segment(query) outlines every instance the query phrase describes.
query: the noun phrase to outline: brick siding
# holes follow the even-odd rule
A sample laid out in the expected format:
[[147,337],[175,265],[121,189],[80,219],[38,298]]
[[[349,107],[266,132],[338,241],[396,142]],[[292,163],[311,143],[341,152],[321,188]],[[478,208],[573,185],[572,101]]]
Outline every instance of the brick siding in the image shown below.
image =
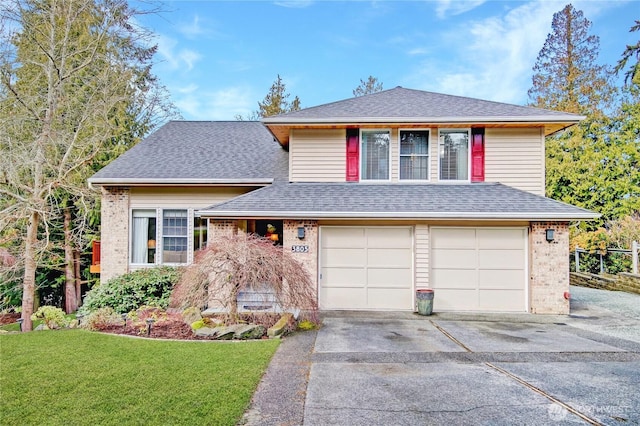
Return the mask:
[[117,187],[102,187],[101,218],[101,265],[100,278],[103,283],[110,279],[128,272],[128,259],[129,255],[128,250],[129,246],[128,242],[129,232],[129,208],[130,192],[129,188]]
[[[529,229],[530,309],[531,313],[542,314],[569,314],[569,301],[564,296],[565,292],[569,292],[569,231],[567,222],[532,222]],[[554,241],[546,242],[546,229],[554,229]]]

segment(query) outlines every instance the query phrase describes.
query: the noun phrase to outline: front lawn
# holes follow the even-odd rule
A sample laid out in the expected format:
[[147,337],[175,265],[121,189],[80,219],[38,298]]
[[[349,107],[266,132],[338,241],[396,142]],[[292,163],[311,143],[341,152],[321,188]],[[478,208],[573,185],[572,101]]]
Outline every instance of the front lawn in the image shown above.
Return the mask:
[[235,425],[247,407],[251,397],[279,342],[274,340],[239,342],[166,341],[140,339],[94,333],[78,329],[0,335],[0,418],[3,424],[91,425],[100,424],[177,424]]

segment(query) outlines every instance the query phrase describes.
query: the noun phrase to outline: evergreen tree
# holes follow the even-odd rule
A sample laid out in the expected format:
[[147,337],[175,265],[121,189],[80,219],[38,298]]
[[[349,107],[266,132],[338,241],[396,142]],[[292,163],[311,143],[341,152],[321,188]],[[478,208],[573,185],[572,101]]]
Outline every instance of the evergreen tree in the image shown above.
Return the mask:
[[533,84],[529,92],[530,102],[532,106],[585,115],[585,119],[578,124],[546,139],[546,192],[549,197],[603,213],[601,221],[582,222],[580,226],[585,229],[593,229],[607,221],[628,214],[637,207],[637,143],[631,144],[620,136],[621,129],[617,118],[608,116],[617,112],[614,102],[616,90],[610,81],[610,72],[607,66],[598,65],[599,38],[589,33],[590,23],[581,12],[569,5],[553,16],[552,28],[534,66]]
[[528,92],[531,106],[593,116],[600,115],[605,106],[611,102],[614,91],[609,81],[609,73],[606,66],[598,65],[597,61],[599,53],[599,37],[590,33],[591,22],[585,18],[583,12],[569,4],[560,11],[554,14],[552,22],[552,31],[547,37],[543,47],[539,53],[533,71],[532,86]]
[[360,85],[353,90],[353,96],[357,97],[378,92],[383,91],[383,83],[378,81],[377,77],[369,76],[366,81],[360,79]]

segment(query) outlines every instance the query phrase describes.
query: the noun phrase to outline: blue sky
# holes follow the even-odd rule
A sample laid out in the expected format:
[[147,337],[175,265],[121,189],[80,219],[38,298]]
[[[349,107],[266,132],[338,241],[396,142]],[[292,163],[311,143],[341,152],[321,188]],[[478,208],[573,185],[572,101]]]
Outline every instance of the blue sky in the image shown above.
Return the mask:
[[[233,120],[236,114],[246,115],[257,109],[257,102],[263,99],[279,73],[290,94],[299,96],[303,108],[352,97],[352,90],[370,75],[377,77],[387,89],[397,86],[526,105],[533,65],[551,27],[552,15],[566,5],[567,1],[541,0],[533,1],[436,0],[428,1],[297,1],[170,1],[160,3],[164,13],[139,17],[141,24],[152,31],[159,48],[154,71],[169,91],[172,99],[186,120]],[[635,19],[640,19],[640,2],[611,0],[607,1],[574,1],[573,5],[592,22],[591,33],[600,37],[601,52],[597,62],[615,65],[627,43],[637,42],[640,33],[628,33]]]

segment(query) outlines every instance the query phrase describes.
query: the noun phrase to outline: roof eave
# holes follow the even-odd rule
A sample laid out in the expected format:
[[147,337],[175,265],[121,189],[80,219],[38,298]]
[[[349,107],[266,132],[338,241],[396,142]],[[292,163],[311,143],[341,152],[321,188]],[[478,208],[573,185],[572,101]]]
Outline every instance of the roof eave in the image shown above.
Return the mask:
[[485,116],[423,117],[337,117],[315,118],[276,117],[266,117],[261,121],[266,125],[292,125],[335,124],[355,124],[378,123],[422,123],[437,124],[466,123],[472,122],[483,123],[516,123],[539,124],[566,123],[575,124],[586,118],[587,116],[566,115],[551,116]]
[[579,214],[559,213],[533,213],[529,212],[511,213],[491,212],[487,213],[467,212],[447,212],[441,213],[427,212],[423,213],[409,212],[330,212],[310,211],[302,212],[280,211],[249,211],[209,210],[203,209],[197,211],[197,215],[202,216],[222,218],[271,218],[294,219],[370,219],[401,220],[413,219],[418,220],[514,220],[541,221],[577,221],[597,219],[601,215],[588,212]]
[[202,179],[186,178],[182,179],[168,178],[149,179],[129,178],[89,178],[88,182],[90,186],[263,186],[273,184],[274,178],[250,179]]

